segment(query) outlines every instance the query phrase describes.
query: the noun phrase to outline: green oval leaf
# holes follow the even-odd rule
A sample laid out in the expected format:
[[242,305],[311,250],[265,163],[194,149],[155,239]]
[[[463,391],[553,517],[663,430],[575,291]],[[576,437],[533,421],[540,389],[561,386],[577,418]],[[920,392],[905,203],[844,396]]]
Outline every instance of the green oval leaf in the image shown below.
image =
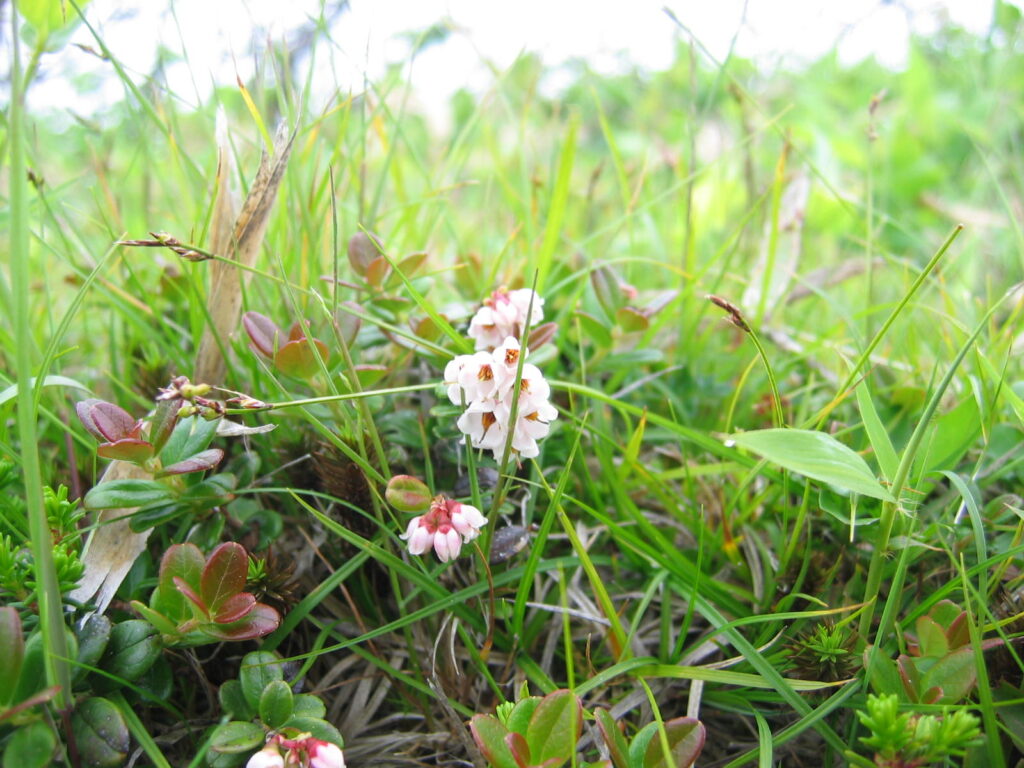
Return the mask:
[[259,705],[263,691],[270,683],[276,680],[283,680],[284,676],[280,659],[276,654],[266,651],[256,651],[248,654],[244,657],[239,674],[239,679],[245,699],[253,711],[258,711]]
[[158,630],[146,621],[134,619],[116,624],[112,629],[108,645],[101,661],[101,667],[124,680],[133,681],[139,678],[155,663],[161,652],[161,646]]
[[288,684],[282,680],[273,680],[263,690],[259,704],[259,716],[263,723],[273,729],[280,729],[293,716],[293,694]]
[[265,743],[266,735],[262,728],[251,722],[232,721],[218,726],[210,739],[210,749],[218,753],[235,754],[247,752],[261,746]]
[[844,490],[887,501],[894,501],[892,496],[878,481],[862,457],[830,435],[820,431],[791,429],[766,429],[729,435],[729,439],[738,446],[748,450],[784,468]]
[[72,718],[72,728],[83,764],[95,768],[116,768],[124,763],[129,749],[129,733],[121,713],[109,700],[94,697],[87,700],[78,706]]

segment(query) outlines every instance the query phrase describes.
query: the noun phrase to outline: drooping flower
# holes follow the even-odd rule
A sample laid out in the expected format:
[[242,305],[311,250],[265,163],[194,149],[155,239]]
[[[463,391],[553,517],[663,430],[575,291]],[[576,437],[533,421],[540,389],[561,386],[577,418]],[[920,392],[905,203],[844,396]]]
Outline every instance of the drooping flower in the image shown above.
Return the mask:
[[544,300],[534,293],[533,289],[519,289],[510,291],[500,287],[489,296],[471,320],[468,333],[470,337],[474,339],[477,350],[490,350],[501,344],[503,340],[509,336],[519,337],[522,333],[529,311],[531,325],[535,325],[543,319],[543,308]]
[[[346,768],[342,750],[335,744],[315,738],[309,732],[300,734],[294,738],[286,738],[281,734],[272,735],[262,750],[252,755],[246,764],[246,768],[279,768],[305,766],[309,768]],[[282,756],[281,749],[286,750]]]
[[279,750],[275,739],[271,739],[261,750],[253,754],[246,763],[246,768],[284,768],[285,765],[284,758]]
[[406,532],[399,537],[408,541],[409,554],[420,555],[432,548],[443,563],[453,559],[459,555],[463,543],[475,539],[487,520],[477,508],[448,498],[441,494],[434,498],[428,511],[424,514],[413,518],[409,523]]
[[309,768],[346,768],[342,750],[335,744],[308,737],[306,741],[306,747],[309,757]]

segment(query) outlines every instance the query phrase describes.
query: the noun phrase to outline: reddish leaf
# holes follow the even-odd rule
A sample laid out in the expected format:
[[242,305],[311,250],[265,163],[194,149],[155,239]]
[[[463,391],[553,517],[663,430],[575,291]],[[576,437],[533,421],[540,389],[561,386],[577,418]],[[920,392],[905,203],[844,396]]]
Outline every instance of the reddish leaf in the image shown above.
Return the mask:
[[211,624],[203,625],[202,629],[203,633],[220,640],[229,641],[238,641],[256,639],[272,632],[280,625],[281,618],[279,613],[272,607],[261,603],[256,603],[251,612],[240,620],[231,624]]
[[181,400],[166,400],[159,402],[150,421],[149,434],[149,439],[154,448],[154,453],[159,453],[173,432],[182,403]]
[[350,264],[354,272],[361,276],[365,275],[372,261],[384,250],[379,240],[376,236],[360,230],[349,239],[347,251]]
[[300,321],[296,321],[289,327],[288,336],[288,341],[296,341],[305,339],[307,334],[306,333],[305,326]]
[[370,262],[366,271],[365,277],[368,283],[376,288],[382,287],[391,270],[391,266],[383,255],[377,257]]
[[209,557],[201,575],[199,592],[211,615],[216,615],[227,599],[244,590],[248,567],[248,555],[244,547],[234,542],[227,542],[218,546]]
[[78,417],[88,432],[101,441],[105,442],[109,439],[99,431],[93,419],[91,411],[93,406],[101,401],[94,398],[90,398],[85,400],[77,402],[75,407]]
[[[274,357],[275,366],[282,372],[293,377],[303,379],[310,379],[319,369],[319,365],[311,349],[308,340],[304,339],[290,341],[279,348]],[[327,346],[318,339],[312,339],[313,343],[319,352],[322,359],[326,362],[329,356]]]
[[519,768],[529,768],[530,764],[530,752],[525,738],[519,733],[511,732],[506,735],[504,740]]
[[80,419],[87,430],[103,442],[114,442],[124,439],[137,437],[141,427],[141,423],[134,419],[126,411],[115,405],[107,402],[94,399],[89,399],[76,404],[76,411]]
[[504,738],[510,733],[494,716],[477,714],[470,721],[470,730],[477,745],[490,765],[494,768],[518,768],[518,764]]
[[688,717],[680,717],[665,722],[664,726],[672,760],[670,765],[665,764],[660,736],[656,733],[648,744],[644,761],[645,768],[686,768],[696,760],[703,748],[705,741],[705,728],[697,719]]
[[281,334],[279,328],[268,318],[258,312],[247,312],[242,317],[243,326],[253,345],[259,352],[268,357],[273,357],[278,338]]
[[967,623],[967,615],[966,611],[961,611],[949,625],[946,634],[949,650],[955,650],[970,643],[969,626]]
[[252,611],[256,603],[255,597],[251,594],[247,592],[241,592],[233,595],[223,602],[218,611],[212,617],[217,623],[227,624],[237,621]]
[[111,442],[102,443],[97,449],[98,455],[105,458],[136,463],[141,463],[151,458],[154,452],[154,445],[144,440],[127,438]]
[[531,328],[527,344],[528,349],[532,352],[534,352],[546,343],[552,340],[556,334],[558,328],[557,324],[553,322],[549,322]]
[[204,471],[214,468],[222,461],[224,453],[219,447],[202,451],[192,456],[164,468],[155,476],[160,477],[171,475],[178,475]]
[[169,547],[161,560],[159,572],[159,587],[165,594],[174,590],[173,580],[176,576],[192,587],[197,587],[205,564],[205,559],[197,546],[191,543],[175,544]]
[[209,614],[209,607],[187,582],[182,578],[175,576],[173,579],[174,587],[180,592],[204,614]]
[[396,264],[395,273],[390,276],[387,287],[392,288],[401,284],[401,274],[407,279],[411,280],[421,268],[428,257],[427,252],[418,252],[405,257],[401,261]]

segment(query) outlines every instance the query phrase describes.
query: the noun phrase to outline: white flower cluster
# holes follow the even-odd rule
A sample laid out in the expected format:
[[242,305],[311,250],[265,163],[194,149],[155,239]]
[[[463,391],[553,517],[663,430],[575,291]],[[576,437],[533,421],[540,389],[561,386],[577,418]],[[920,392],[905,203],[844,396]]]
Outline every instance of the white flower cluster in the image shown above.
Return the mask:
[[516,377],[521,352],[518,340],[510,335],[492,352],[479,351],[471,355],[459,355],[445,367],[444,380],[449,398],[454,404],[467,406],[457,422],[459,429],[471,438],[473,447],[492,450],[496,460],[501,460],[508,434],[512,432],[511,448],[524,458],[536,457],[539,453],[537,441],[548,434],[551,422],[559,413],[549,402],[550,388],[537,366],[527,363],[523,364],[517,412],[514,426],[510,425]]
[[487,298],[471,320],[468,335],[475,340],[475,350],[492,350],[499,346],[510,336],[516,338],[521,337],[529,310],[531,327],[537,325],[543,318],[543,300],[531,289],[520,289],[509,291],[502,288],[495,291]]

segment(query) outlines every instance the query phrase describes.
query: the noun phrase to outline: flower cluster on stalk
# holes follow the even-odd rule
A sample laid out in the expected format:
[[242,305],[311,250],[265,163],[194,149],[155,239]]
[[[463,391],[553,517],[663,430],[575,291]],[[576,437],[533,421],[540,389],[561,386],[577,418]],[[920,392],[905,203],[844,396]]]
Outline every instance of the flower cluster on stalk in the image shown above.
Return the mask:
[[487,520],[476,507],[450,499],[442,495],[438,495],[432,501],[429,509],[425,514],[414,517],[409,523],[405,534],[400,537],[408,541],[408,551],[413,555],[420,555],[433,548],[441,561],[446,562],[454,559],[459,555],[462,545],[476,538]]
[[[520,369],[520,355],[525,354],[516,338],[509,336],[492,352],[480,351],[473,354],[456,356],[445,368],[444,381],[450,402],[467,407],[456,423],[460,431],[469,436],[473,447],[491,450],[495,458],[500,461],[510,432],[512,449],[524,459],[539,456],[538,440],[548,435],[551,421],[557,417],[557,410],[549,403],[550,387],[537,367],[529,363],[522,363],[517,408],[513,409],[517,373]],[[514,424],[511,418],[516,410]]]
[[520,289],[509,291],[503,288],[495,291],[487,298],[471,320],[468,332],[469,336],[474,339],[476,350],[494,350],[510,336],[520,338],[529,313],[530,324],[536,326],[543,318],[543,300],[531,289]]

